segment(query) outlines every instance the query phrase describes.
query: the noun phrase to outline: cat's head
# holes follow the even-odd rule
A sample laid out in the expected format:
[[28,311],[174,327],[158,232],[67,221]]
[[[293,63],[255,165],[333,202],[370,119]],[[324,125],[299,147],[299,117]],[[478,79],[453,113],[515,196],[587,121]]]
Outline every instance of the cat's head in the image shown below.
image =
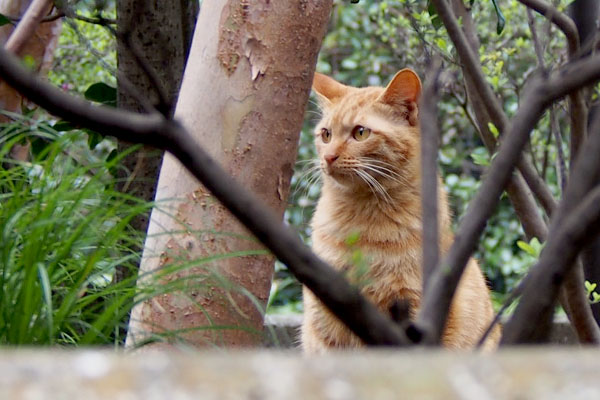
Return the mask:
[[313,88],[317,95],[323,114],[322,118],[315,128],[315,142],[324,179],[354,190],[362,188],[374,193],[399,185],[412,183],[418,173],[419,151],[418,109],[417,104],[421,89],[421,83],[417,75],[410,69],[404,69],[397,73],[386,88],[378,87],[355,88],[344,85],[322,74],[315,73]]

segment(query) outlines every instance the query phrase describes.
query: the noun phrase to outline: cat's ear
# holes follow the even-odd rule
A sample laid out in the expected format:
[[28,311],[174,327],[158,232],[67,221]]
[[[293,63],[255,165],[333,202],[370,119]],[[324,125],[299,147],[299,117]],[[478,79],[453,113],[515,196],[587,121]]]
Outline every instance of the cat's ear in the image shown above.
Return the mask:
[[421,92],[421,81],[415,72],[410,69],[403,69],[396,74],[385,89],[384,93],[380,96],[379,100],[384,103],[391,105],[395,105],[409,103],[417,103]]
[[418,110],[417,103],[419,99],[421,91],[421,81],[415,72],[410,69],[403,69],[396,74],[380,96],[378,100],[395,108],[402,110],[402,114],[413,127],[418,124]]
[[318,97],[321,107],[327,107],[334,103],[346,94],[349,88],[350,87],[344,85],[329,77],[315,71],[312,87]]

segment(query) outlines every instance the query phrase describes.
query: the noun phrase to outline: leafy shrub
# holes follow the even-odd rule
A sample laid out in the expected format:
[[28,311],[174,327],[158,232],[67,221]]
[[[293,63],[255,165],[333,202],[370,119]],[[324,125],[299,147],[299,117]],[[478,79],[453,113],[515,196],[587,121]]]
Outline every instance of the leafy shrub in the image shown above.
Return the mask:
[[[0,230],[2,237],[0,244],[0,344],[95,344],[120,343],[123,338],[121,329],[135,300],[135,274],[124,281],[116,282],[114,278],[117,267],[134,270],[139,260],[142,237],[128,226],[129,221],[138,214],[147,210],[149,205],[114,190],[115,181],[110,171],[119,161],[118,157],[111,159],[91,152],[80,131],[62,134],[51,128],[47,123],[25,119],[0,126],[1,145],[0,150]],[[32,142],[32,162],[14,162],[9,156],[11,146],[26,139]]]

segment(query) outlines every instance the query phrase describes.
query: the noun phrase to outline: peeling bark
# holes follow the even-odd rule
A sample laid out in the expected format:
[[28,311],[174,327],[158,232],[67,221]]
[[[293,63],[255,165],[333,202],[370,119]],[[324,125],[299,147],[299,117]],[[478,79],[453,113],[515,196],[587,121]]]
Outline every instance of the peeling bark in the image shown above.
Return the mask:
[[[279,215],[283,216],[296,154],[298,140],[317,55],[329,15],[332,2],[308,1],[231,0],[227,2],[204,0],[202,7],[175,115],[197,138],[212,156],[219,161],[234,178],[251,190]],[[133,311],[128,340],[130,346],[151,332],[193,329],[181,335],[188,343],[199,346],[208,343],[230,346],[247,346],[260,343],[260,336],[250,333],[263,331],[261,309],[268,299],[274,257],[254,255],[221,260],[202,267],[194,267],[168,278],[195,275],[187,295],[169,294],[142,304]],[[151,271],[182,259],[196,260],[207,256],[261,248],[258,243],[243,237],[225,236],[218,233],[250,235],[171,155],[166,155],[161,169],[156,198],[162,208],[168,207],[175,219],[156,209],[152,213],[142,264],[142,272]],[[259,307],[238,290],[227,288],[222,279],[247,290],[258,300]],[[235,327],[227,330],[192,330],[209,325]],[[185,234],[167,235],[159,233],[184,229]],[[193,286],[202,282],[206,284],[202,289]]]

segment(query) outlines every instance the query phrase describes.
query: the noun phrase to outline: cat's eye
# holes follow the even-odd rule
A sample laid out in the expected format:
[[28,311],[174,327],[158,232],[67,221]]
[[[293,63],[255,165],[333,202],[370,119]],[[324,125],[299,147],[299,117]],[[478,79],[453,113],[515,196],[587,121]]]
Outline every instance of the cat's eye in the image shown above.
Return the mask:
[[353,128],[352,133],[353,138],[358,141],[362,141],[366,139],[370,136],[371,132],[372,131],[368,128],[363,127],[363,126],[358,125]]
[[331,133],[328,129],[324,128],[322,128],[321,131],[321,137],[324,143],[329,143],[331,139]]

